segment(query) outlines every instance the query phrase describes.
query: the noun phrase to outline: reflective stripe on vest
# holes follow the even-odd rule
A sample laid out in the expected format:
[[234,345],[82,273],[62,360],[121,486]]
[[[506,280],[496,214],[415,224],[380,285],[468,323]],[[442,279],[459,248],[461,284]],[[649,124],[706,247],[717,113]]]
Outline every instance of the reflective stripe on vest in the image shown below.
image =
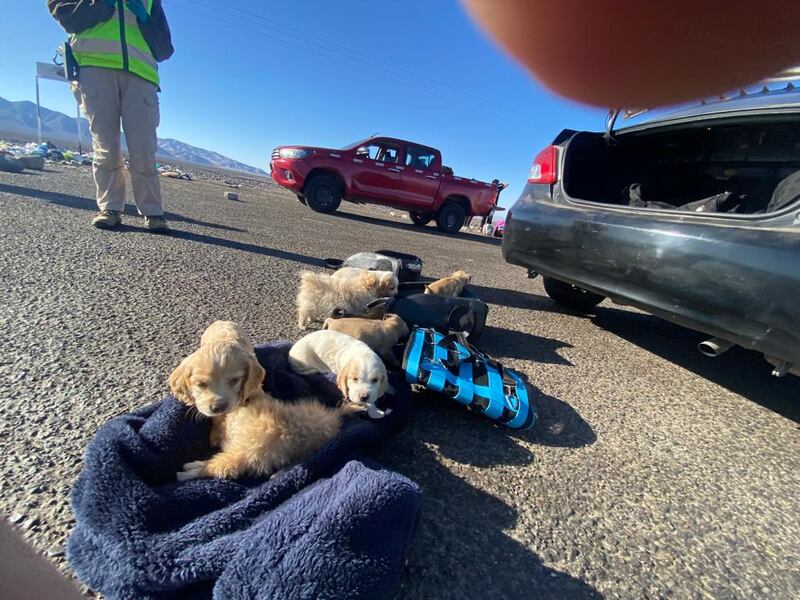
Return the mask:
[[[157,64],[141,32],[135,15],[123,5],[122,1],[118,1],[112,18],[106,21],[72,36],[71,43],[72,50],[77,62],[81,66],[91,66],[127,70],[159,86],[159,77]],[[154,0],[145,0],[144,4],[148,13],[151,13]],[[122,19],[119,18],[122,7]]]

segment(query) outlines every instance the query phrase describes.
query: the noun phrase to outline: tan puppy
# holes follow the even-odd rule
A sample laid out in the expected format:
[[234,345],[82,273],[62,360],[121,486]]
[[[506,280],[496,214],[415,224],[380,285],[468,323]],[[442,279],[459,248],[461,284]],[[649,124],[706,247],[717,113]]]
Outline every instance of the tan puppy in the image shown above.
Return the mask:
[[353,268],[343,268],[331,275],[305,271],[301,273],[301,282],[297,298],[298,322],[299,329],[307,329],[311,323],[323,321],[338,309],[348,314],[363,315],[367,314],[367,305],[378,298],[396,296],[398,287],[398,279],[393,273],[382,271],[371,271]]
[[397,364],[397,360],[392,353],[392,349],[398,341],[409,335],[409,330],[406,324],[398,315],[388,314],[381,320],[361,318],[345,318],[337,319],[329,318],[325,320],[323,328],[343,333],[363,342],[375,352],[386,362]]
[[466,284],[471,281],[471,275],[462,270],[458,270],[447,277],[440,279],[429,284],[425,288],[425,294],[434,294],[453,297],[459,296],[462,292]]
[[262,386],[265,375],[253,352],[253,347],[239,326],[231,322],[216,321],[202,335],[200,348],[182,361],[169,377],[169,385],[175,397],[213,420],[211,438],[211,444],[222,449],[208,460],[186,463],[177,475],[178,480],[209,476],[235,478],[245,474],[265,475],[306,458],[332,438],[339,431],[344,414],[358,411],[360,407],[327,408],[313,398],[287,403],[277,401],[263,391]]

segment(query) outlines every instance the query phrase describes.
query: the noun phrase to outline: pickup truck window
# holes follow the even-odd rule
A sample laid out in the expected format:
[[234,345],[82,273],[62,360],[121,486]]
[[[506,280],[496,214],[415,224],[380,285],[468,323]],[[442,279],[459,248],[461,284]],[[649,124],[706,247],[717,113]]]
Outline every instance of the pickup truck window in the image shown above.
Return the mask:
[[372,144],[370,145],[360,147],[357,152],[357,156],[364,158],[369,158],[376,161],[391,163],[397,163],[399,157],[400,151],[399,147],[386,144]]
[[406,152],[405,165],[417,169],[429,169],[435,160],[435,153],[428,149],[415,146],[409,145]]

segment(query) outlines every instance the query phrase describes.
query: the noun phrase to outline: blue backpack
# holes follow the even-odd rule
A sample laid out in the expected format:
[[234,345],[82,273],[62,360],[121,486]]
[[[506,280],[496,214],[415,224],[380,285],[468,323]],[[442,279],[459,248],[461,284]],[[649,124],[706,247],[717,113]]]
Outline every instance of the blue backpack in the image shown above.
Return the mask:
[[504,368],[495,360],[470,345],[463,334],[445,335],[429,328],[414,328],[405,348],[402,367],[410,384],[420,385],[432,391],[443,393],[474,411],[496,421],[510,429],[529,429],[535,422],[536,414],[529,402],[527,387],[520,375],[510,369]]

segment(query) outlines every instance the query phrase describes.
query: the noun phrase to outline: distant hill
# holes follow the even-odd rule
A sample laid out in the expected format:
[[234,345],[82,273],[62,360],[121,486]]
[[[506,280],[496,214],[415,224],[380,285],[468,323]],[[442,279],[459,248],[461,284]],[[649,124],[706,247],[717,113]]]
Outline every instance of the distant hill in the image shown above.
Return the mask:
[[[242,163],[212,151],[197,147],[175,139],[163,139],[159,138],[157,156],[165,160],[174,160],[209,167],[214,167],[260,175],[267,175],[265,171]],[[30,137],[37,136],[36,104],[28,101],[13,102],[0,98],[0,131]],[[53,110],[41,107],[43,138],[64,143],[77,144],[78,138],[78,119]],[[89,147],[91,138],[87,120],[81,117],[80,125],[84,143]],[[125,141],[123,135],[123,146]]]

